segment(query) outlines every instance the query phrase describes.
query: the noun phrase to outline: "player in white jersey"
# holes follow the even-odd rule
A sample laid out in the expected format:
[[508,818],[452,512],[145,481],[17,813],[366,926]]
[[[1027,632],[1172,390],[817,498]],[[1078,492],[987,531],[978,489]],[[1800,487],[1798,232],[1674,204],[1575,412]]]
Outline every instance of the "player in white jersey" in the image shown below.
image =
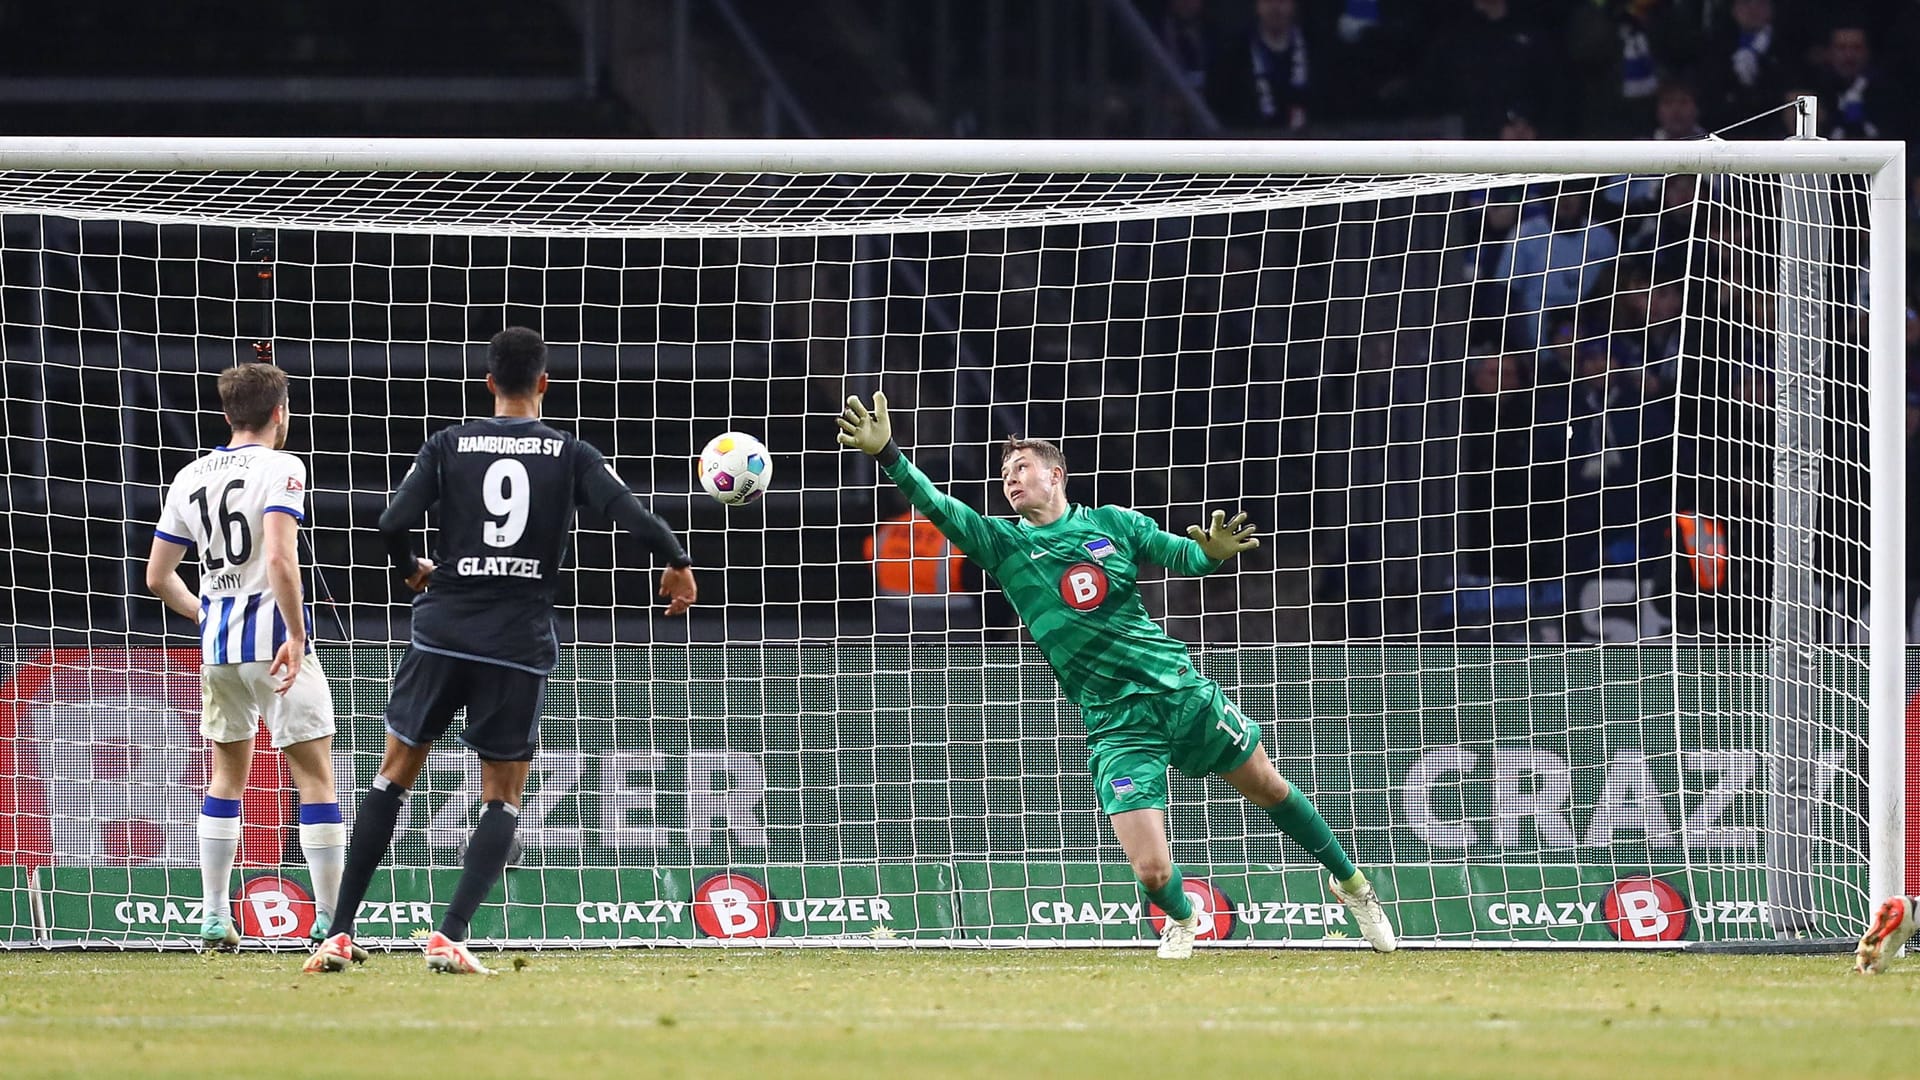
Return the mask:
[[[230,914],[229,885],[241,833],[241,802],[252,760],[256,717],[264,717],[273,745],[283,751],[300,796],[300,842],[310,869],[318,911],[313,934],[326,937],[344,864],[346,838],[332,776],[333,703],[325,674],[311,658],[311,622],[303,602],[296,533],[305,516],[306,469],[300,459],[281,451],[289,428],[286,373],[266,363],[231,367],[219,377],[219,394],[233,433],[228,443],[180,470],[167,491],[146,571],[146,584],[172,610],[199,622],[203,660],[203,734],[213,745],[211,775],[198,824],[205,918],[200,932],[205,947],[231,949],[241,941]],[[201,573],[197,597],[176,572],[189,548],[198,548]]]

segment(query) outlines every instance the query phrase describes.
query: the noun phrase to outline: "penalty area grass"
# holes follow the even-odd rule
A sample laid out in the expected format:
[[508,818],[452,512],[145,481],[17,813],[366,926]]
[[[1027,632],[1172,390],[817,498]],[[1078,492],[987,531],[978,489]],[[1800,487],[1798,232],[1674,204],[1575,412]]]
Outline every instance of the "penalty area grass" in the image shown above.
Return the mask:
[[1920,1009],[1920,959],[1871,978],[1851,974],[1850,957],[1511,952],[1208,951],[1203,945],[1190,962],[1158,962],[1149,950],[649,950],[477,953],[500,977],[430,976],[417,953],[376,953],[365,967],[334,976],[302,976],[299,955],[0,952],[0,1072],[8,1076],[451,1076],[459,1078],[566,1076],[1082,1076],[1193,1075],[1196,1068],[1224,1076],[1701,1076],[1911,1075]]

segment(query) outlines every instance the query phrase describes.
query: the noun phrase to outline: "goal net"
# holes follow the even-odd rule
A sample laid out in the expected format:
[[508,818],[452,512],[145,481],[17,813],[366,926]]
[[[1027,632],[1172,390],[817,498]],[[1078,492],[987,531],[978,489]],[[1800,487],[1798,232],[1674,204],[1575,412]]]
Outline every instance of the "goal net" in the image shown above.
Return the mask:
[[[512,865],[473,925],[476,940],[554,946],[752,941],[1066,945],[1147,943],[1158,931],[1092,791],[1083,723],[991,581],[919,523],[868,459],[835,446],[833,418],[848,395],[887,391],[907,454],[958,499],[999,515],[999,445],[1014,434],[1060,442],[1074,502],[1135,507],[1175,534],[1216,508],[1250,513],[1264,544],[1205,580],[1148,573],[1145,604],[1263,732],[1263,744],[1373,879],[1408,944],[1676,943],[1854,935],[1873,899],[1903,884],[1904,447],[1902,161],[1894,144],[673,144],[146,142],[0,139],[0,393],[5,469],[0,615],[0,938],[15,944],[182,945],[199,926],[195,818],[209,759],[198,733],[198,639],[144,590],[142,570],[165,481],[226,435],[213,376],[268,354],[293,376],[292,450],[310,467],[307,592],[338,711],[335,770],[350,814],[380,761],[387,691],[409,627],[374,526],[386,497],[430,432],[485,412],[484,341],[507,324],[538,328],[554,350],[548,420],[590,439],[688,543],[702,594],[690,618],[666,619],[648,557],[592,514],[581,517],[557,617],[562,640]],[[1313,861],[1221,781],[1170,780],[1172,849],[1219,942],[1320,945],[1358,936]],[[438,919],[479,809],[477,762],[453,743],[434,753],[359,920],[363,936],[405,942]],[[299,943],[313,915],[286,765],[262,744],[246,800],[234,913],[252,945]],[[755,505],[727,509],[700,492],[689,458],[725,430],[758,434],[775,455],[773,490]]]

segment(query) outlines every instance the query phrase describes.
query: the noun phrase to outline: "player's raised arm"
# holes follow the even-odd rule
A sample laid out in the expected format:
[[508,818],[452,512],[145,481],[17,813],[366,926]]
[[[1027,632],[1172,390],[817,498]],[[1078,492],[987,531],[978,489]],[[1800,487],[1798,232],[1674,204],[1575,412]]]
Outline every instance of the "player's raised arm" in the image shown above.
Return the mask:
[[1246,513],[1240,513],[1228,522],[1225,511],[1215,510],[1207,526],[1194,525],[1187,528],[1188,536],[1182,537],[1163,531],[1146,516],[1134,512],[1137,552],[1147,561],[1179,574],[1197,576],[1212,573],[1227,560],[1259,546],[1254,526],[1248,523]]
[[417,556],[413,549],[413,530],[427,511],[439,499],[440,453],[437,437],[430,437],[417,454],[415,462],[394,493],[378,522],[396,575],[416,592],[425,591],[434,568],[430,560]]
[[840,429],[837,442],[872,456],[917,510],[927,517],[950,541],[989,570],[998,563],[999,554],[997,539],[991,521],[974,509],[938,489],[929,478],[912,464],[893,440],[885,393],[875,392],[871,410],[856,397],[848,397],[845,413],[836,421]]
[[642,505],[597,448],[583,441],[579,445],[576,479],[576,503],[600,512],[643,543],[666,564],[659,593],[669,598],[666,614],[670,616],[684,614],[697,600],[697,590],[690,558],[667,522]]

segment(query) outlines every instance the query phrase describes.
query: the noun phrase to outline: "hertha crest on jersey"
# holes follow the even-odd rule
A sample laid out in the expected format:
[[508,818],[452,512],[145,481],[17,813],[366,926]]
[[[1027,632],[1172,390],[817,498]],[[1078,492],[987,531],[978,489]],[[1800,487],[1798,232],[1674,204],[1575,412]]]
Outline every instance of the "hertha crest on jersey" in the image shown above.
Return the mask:
[[1112,540],[1105,537],[1099,537],[1083,544],[1084,549],[1096,560],[1103,560],[1114,554],[1116,549]]

